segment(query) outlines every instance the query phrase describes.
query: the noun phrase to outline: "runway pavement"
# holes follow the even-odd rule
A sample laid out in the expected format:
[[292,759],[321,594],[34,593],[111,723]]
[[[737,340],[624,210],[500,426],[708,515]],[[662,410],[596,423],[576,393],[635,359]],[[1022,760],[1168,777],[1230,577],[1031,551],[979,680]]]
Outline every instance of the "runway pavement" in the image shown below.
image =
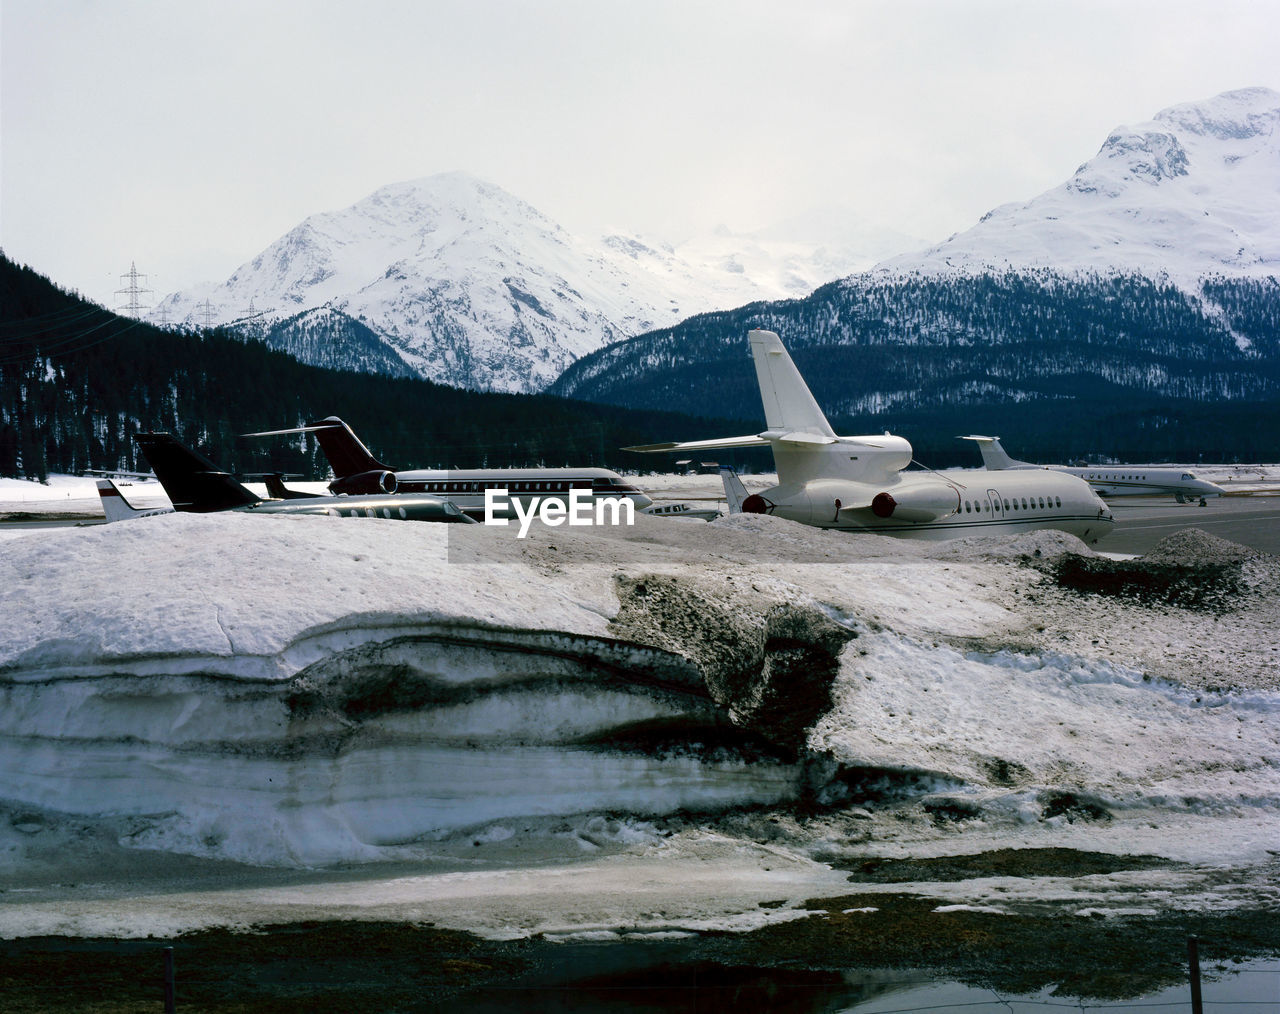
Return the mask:
[[1205,508],[1192,504],[1178,504],[1170,498],[1150,498],[1114,499],[1109,504],[1117,523],[1114,531],[1094,547],[1102,552],[1140,555],[1148,551],[1164,538],[1182,529],[1197,528],[1214,535],[1263,552],[1280,555],[1280,490],[1274,495],[1227,496],[1209,499]]

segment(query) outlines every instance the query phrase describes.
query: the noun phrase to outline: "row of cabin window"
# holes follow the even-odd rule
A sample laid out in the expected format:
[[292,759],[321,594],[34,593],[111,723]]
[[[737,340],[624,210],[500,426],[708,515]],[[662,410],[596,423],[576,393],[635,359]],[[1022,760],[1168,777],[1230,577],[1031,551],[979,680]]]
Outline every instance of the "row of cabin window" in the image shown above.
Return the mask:
[[488,488],[504,488],[513,493],[548,492],[567,492],[574,488],[592,489],[590,482],[524,482],[504,483],[493,481],[456,481],[454,482],[428,482],[423,484],[423,491],[429,493],[481,493]]
[[[376,509],[372,508],[363,508],[363,516],[374,518],[380,516],[389,520],[392,516],[389,508]],[[351,509],[346,512],[348,517],[362,517],[361,509]],[[342,516],[342,509],[332,508],[325,512],[331,516]],[[402,519],[407,519],[407,511],[402,507],[397,509],[398,517]]]
[[[1045,497],[1038,497],[1038,509],[1047,509],[1055,506],[1060,508],[1062,504],[1060,497],[1050,497],[1047,502]],[[983,501],[972,501],[965,500],[964,505],[965,513],[983,512]],[[1019,499],[1003,498],[1004,511],[1019,510]],[[1021,500],[1021,509],[1029,510],[1037,508],[1037,498],[1032,497],[1028,503],[1028,498],[1024,497]],[[991,501],[987,500],[985,508],[988,512],[992,511]]]
[[1145,481],[1146,475],[1124,475],[1120,476],[1090,473],[1085,476],[1088,479],[1104,481],[1125,481],[1129,480],[1136,481]]

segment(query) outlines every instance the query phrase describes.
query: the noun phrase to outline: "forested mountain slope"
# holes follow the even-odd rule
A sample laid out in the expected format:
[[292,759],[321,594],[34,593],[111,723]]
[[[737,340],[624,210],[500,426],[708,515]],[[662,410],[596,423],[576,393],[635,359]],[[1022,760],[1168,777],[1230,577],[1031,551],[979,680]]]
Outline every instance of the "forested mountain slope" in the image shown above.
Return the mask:
[[132,442],[133,433],[149,430],[166,430],[205,450],[212,459],[231,471],[285,470],[319,478],[328,471],[312,440],[253,444],[238,437],[239,433],[290,426],[335,413],[347,420],[375,453],[393,465],[427,467],[515,466],[536,464],[632,466],[650,463],[618,450],[619,446],[696,434],[708,437],[738,424],[698,419],[666,412],[627,412],[545,396],[486,394],[460,390],[417,379],[396,379],[308,366],[259,343],[217,331],[180,335],[119,316],[57,288],[43,276],[0,255],[0,476],[42,478],[51,472],[81,472],[87,469],[146,469]]
[[1038,269],[1000,274],[860,275],[823,287],[806,299],[753,305],[700,317],[599,350],[568,369],[552,392],[634,408],[695,406],[711,414],[746,417],[761,410],[745,334],[755,326],[780,333],[825,410],[848,431],[892,430],[943,453],[953,435],[978,429],[995,430],[1022,456],[1050,460],[1097,455],[1133,460],[1277,457],[1280,435],[1258,425],[1280,413],[1280,284],[1273,278],[1212,277],[1196,295],[1163,281],[1130,274],[1063,275]]

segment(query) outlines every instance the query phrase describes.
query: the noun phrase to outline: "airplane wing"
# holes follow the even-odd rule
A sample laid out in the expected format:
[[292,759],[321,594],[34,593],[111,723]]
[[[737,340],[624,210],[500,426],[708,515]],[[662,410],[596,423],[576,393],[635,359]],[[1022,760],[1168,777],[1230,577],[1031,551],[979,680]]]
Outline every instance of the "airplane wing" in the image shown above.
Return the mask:
[[736,448],[763,446],[770,446],[770,440],[759,435],[744,436],[697,441],[671,442],[623,447],[621,450],[644,453],[658,453],[670,451]]
[[837,438],[804,431],[767,431],[761,434],[696,441],[673,442],[625,447],[621,450],[645,453],[658,453],[672,451],[723,449],[770,446],[776,442],[806,446],[816,446],[837,443]]
[[271,431],[239,434],[247,438],[254,437],[262,437],[316,432],[341,427],[341,422],[323,422],[315,424]]

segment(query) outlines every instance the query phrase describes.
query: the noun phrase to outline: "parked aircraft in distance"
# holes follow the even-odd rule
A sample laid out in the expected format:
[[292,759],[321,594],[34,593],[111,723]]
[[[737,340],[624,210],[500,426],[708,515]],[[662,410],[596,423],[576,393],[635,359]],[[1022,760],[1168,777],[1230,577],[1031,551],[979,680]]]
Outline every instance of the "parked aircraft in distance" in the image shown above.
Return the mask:
[[233,510],[262,514],[317,515],[381,518],[402,520],[475,523],[453,504],[439,497],[420,494],[383,494],[363,496],[324,496],[264,501],[203,456],[186,447],[168,433],[139,433],[135,439],[177,512],[206,513]]
[[[518,501],[527,508],[536,509],[543,498],[567,499],[574,490],[580,490],[579,497],[587,501],[629,499],[638,510],[647,507],[653,502],[644,492],[612,471],[600,468],[461,469],[444,470],[397,470],[377,460],[343,420],[333,415],[317,423],[282,430],[243,434],[252,437],[314,432],[335,476],[329,487],[332,492],[352,494],[378,492],[423,493],[447,499],[476,520],[484,518],[486,489],[506,489],[511,501]],[[511,511],[504,511],[494,516],[509,516]]]
[[716,507],[702,507],[686,502],[668,502],[659,504],[653,504],[642,509],[641,513],[656,517],[688,519],[707,521],[713,520],[721,516],[721,511]]
[[748,334],[768,427],[759,434],[713,440],[658,444],[627,448],[647,453],[770,445],[778,473],[778,486],[742,498],[743,512],[766,513],[823,528],[931,539],[1050,528],[1064,530],[1094,544],[1112,529],[1115,521],[1107,507],[1082,479],[1047,470],[1004,472],[996,479],[987,474],[964,470],[904,472],[914,456],[909,441],[893,435],[837,437],[776,333],[755,329]]
[[137,508],[130,504],[111,479],[98,479],[96,485],[103,508],[106,521],[110,522],[175,513],[174,507],[144,508]]
[[989,471],[1047,469],[1077,476],[1085,480],[1103,498],[1143,495],[1173,494],[1179,504],[1198,498],[1201,506],[1205,506],[1205,497],[1221,495],[1225,492],[1222,488],[1181,469],[1156,466],[1119,465],[1115,466],[1082,466],[1039,465],[1012,459],[1004,450],[997,437],[972,435],[959,438],[976,442],[981,452],[985,468]]

